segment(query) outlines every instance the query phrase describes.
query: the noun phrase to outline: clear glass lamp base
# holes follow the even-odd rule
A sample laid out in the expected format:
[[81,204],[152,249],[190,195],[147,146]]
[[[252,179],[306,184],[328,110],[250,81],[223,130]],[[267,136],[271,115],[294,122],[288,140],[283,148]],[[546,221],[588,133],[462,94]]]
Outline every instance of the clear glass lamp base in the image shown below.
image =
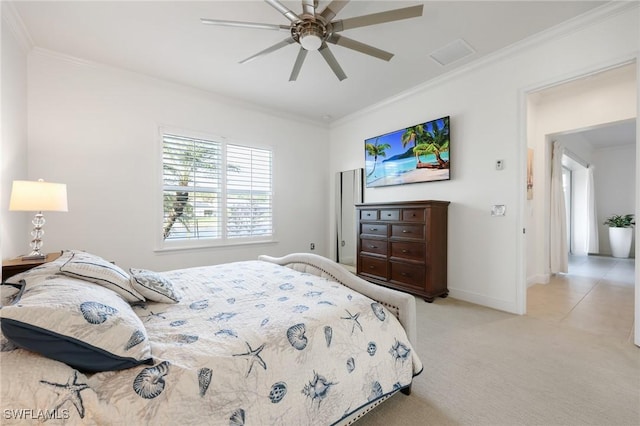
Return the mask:
[[32,251],[27,255],[22,257],[23,260],[39,259],[43,259],[47,256],[40,251],[43,244],[42,239],[44,232],[42,228],[45,222],[42,212],[38,212],[32,221],[34,227],[31,233],[33,238],[30,244]]

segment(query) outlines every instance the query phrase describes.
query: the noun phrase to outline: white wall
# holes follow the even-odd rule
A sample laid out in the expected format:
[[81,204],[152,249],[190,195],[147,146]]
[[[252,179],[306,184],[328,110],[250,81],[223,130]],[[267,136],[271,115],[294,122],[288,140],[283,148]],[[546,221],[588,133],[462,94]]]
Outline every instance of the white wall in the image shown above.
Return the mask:
[[[528,89],[549,81],[557,81],[601,66],[635,57],[639,49],[637,5],[624,13],[605,16],[589,27],[557,34],[553,40],[533,44],[525,50],[515,51],[510,55],[437,80],[402,96],[353,115],[333,125],[331,129],[331,173],[364,165],[363,139],[447,115],[451,115],[451,181],[424,183],[365,190],[365,202],[428,199],[451,200],[449,212],[448,284],[450,296],[513,312],[523,312],[520,283],[525,279],[518,256],[522,249],[522,222],[519,214],[524,210],[524,197],[526,150],[523,140],[528,132],[521,127],[525,114],[521,113],[522,96]],[[492,204],[505,204],[507,208],[505,217],[490,217]],[[498,159],[504,160],[505,170],[496,171],[493,164]]]
[[26,146],[27,134],[27,55],[26,48],[12,30],[10,16],[3,2],[2,6],[1,71],[1,139],[0,160],[2,164],[0,180],[0,221],[2,225],[0,238],[2,258],[14,257],[20,254],[29,252],[30,232],[28,225],[31,218],[28,213],[8,211],[12,180],[27,179],[27,150]]
[[[635,175],[636,164],[635,145],[625,145],[618,147],[594,150],[594,162],[596,173],[594,173],[594,182],[597,204],[597,210],[599,226],[599,235],[600,253],[611,255],[611,249],[608,234],[608,227],[602,224],[605,219],[614,214],[634,214],[636,186]],[[632,247],[631,257],[634,252]]]
[[[325,195],[330,190],[327,172],[327,150],[322,148],[328,139],[328,129],[316,124],[271,114],[188,88],[120,70],[62,57],[37,49],[29,55],[29,138],[28,149],[30,178],[66,183],[68,187],[69,213],[49,213],[44,242],[46,251],[75,248],[93,252],[126,267],[134,266],[162,270],[256,258],[260,253],[279,255],[291,252],[308,251],[310,242],[315,242],[318,255],[326,252],[328,222]],[[233,141],[272,147],[274,151],[275,225],[278,243],[158,253],[154,251],[157,236],[161,231],[161,223],[157,219],[161,214],[159,125],[225,137]]]

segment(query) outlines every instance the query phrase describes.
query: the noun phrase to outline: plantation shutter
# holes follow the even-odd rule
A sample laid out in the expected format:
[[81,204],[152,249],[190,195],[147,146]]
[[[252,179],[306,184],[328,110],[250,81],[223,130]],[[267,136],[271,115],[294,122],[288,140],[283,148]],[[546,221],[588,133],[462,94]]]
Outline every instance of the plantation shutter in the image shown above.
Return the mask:
[[273,214],[272,207],[272,158],[271,151],[229,144],[227,148],[226,189],[227,235],[229,239],[271,235]]
[[222,167],[221,144],[218,142],[166,134],[163,137],[163,184],[164,214],[163,231],[165,240],[217,238],[221,238],[222,222],[221,190],[222,186]]

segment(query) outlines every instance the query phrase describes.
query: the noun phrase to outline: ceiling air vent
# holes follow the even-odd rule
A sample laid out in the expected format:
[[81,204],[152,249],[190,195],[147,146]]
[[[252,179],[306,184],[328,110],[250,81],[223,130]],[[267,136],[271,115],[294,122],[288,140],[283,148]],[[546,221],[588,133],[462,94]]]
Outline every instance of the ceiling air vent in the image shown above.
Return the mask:
[[430,54],[431,58],[442,66],[448,65],[476,52],[467,42],[461,39],[457,39]]

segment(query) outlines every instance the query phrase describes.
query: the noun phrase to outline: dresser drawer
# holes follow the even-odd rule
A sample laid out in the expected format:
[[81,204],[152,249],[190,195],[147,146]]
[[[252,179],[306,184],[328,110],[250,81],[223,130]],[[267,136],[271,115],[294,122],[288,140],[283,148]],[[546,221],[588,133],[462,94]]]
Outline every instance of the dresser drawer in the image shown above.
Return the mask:
[[377,258],[365,256],[360,256],[360,261],[361,267],[360,274],[371,276],[375,278],[379,278],[384,280],[388,280],[388,274],[387,263],[386,258]]
[[425,267],[420,265],[407,264],[390,261],[391,275],[391,281],[419,289],[423,289],[425,286]]
[[387,237],[388,229],[388,225],[386,224],[364,223],[360,223],[360,233],[366,235],[375,235]]
[[424,261],[425,257],[425,243],[409,242],[391,242],[391,256],[397,258],[419,261]]
[[400,217],[400,210],[398,209],[387,209],[383,210],[380,210],[380,220],[391,221],[398,221]]
[[398,224],[396,225],[392,225],[392,229],[391,234],[392,237],[409,239],[424,240],[424,225],[412,225]]
[[361,246],[360,248],[362,252],[374,253],[384,255],[386,256],[387,252],[387,241],[385,240],[368,239],[362,238],[361,241]]
[[403,209],[402,214],[402,220],[406,222],[421,222],[421,223],[425,221],[425,209]]
[[377,220],[378,218],[378,210],[361,210],[360,213],[360,219],[363,220]]

